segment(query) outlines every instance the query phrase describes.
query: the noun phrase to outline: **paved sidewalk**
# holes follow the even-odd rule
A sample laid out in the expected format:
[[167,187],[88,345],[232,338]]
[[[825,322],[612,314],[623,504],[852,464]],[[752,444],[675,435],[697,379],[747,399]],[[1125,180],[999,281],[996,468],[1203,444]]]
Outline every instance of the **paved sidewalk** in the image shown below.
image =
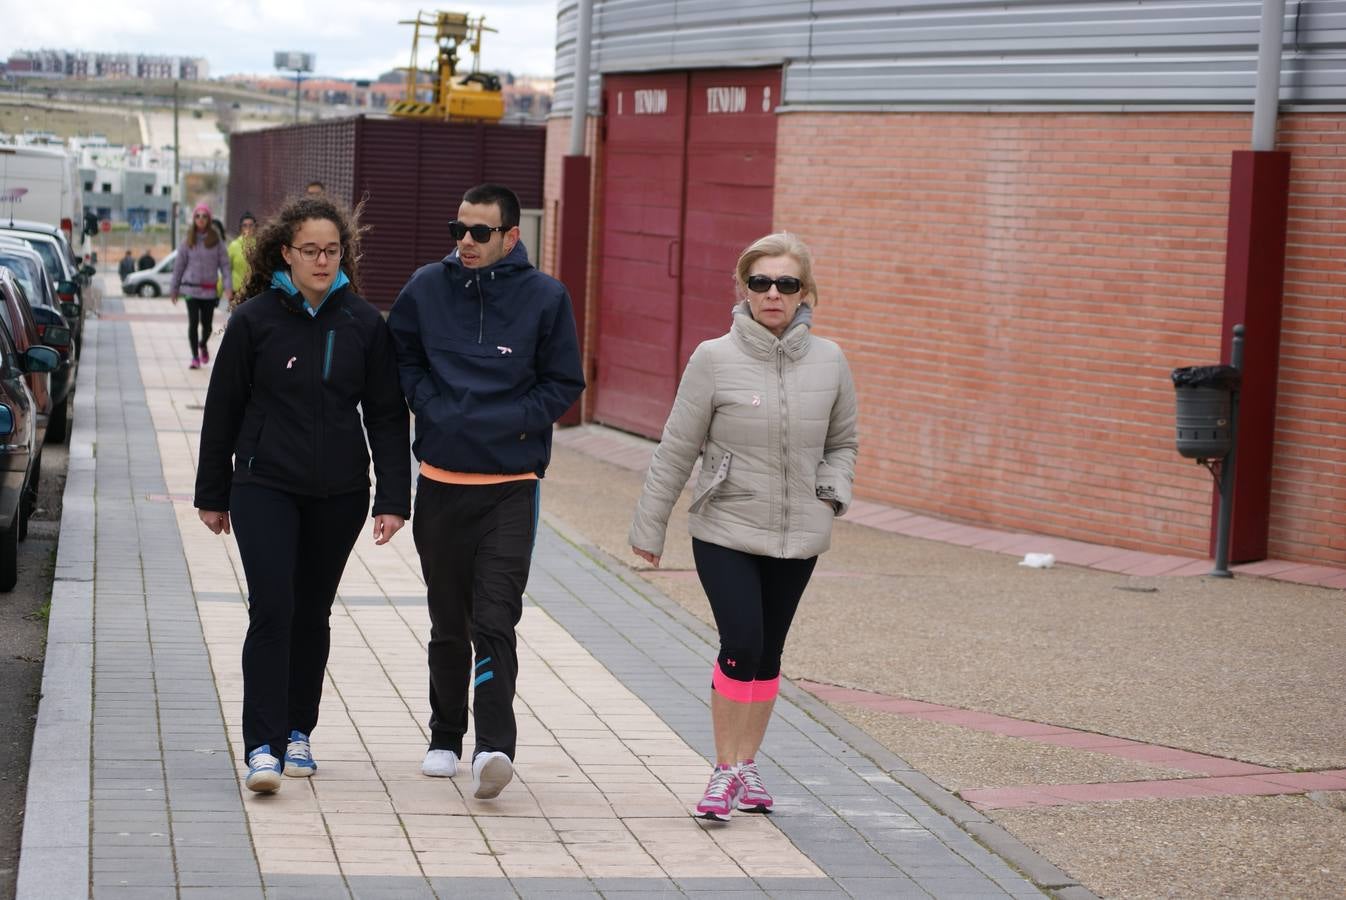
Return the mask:
[[802,691],[786,689],[761,764],[780,804],[772,817],[741,815],[725,826],[707,825],[686,813],[704,785],[712,743],[706,697],[713,636],[696,619],[576,534],[541,527],[520,635],[518,778],[496,802],[472,800],[468,777],[431,781],[418,773],[427,738],[424,594],[409,532],[382,549],[362,537],[348,567],[333,614],[333,650],[315,748],[321,771],[312,780],[288,779],[279,795],[257,796],[240,789],[239,656],[246,623],[245,590],[234,543],[202,528],[190,503],[202,400],[209,373],[187,371],[179,312],[160,301],[107,299],[104,317],[88,324],[54,590],[42,703],[36,731],[18,889],[19,898],[291,897],[772,896],[950,897],[1041,896],[1042,891],[1005,859],[1064,897],[1088,894],[969,807],[944,794],[938,810],[908,788],[922,777]]

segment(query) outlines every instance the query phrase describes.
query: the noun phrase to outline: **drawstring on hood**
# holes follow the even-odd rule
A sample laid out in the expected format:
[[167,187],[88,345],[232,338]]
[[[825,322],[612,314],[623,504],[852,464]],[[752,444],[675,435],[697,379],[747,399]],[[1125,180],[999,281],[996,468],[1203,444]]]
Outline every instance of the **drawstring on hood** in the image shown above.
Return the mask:
[[507,255],[489,266],[478,268],[469,268],[462,264],[457,247],[442,260],[443,265],[451,271],[450,278],[460,273],[466,275],[463,285],[465,290],[475,287],[479,309],[477,343],[481,344],[484,339],[486,298],[482,290],[482,280],[489,280],[494,283],[498,274],[511,274],[528,270],[534,268],[528,259],[526,250],[521,239]]

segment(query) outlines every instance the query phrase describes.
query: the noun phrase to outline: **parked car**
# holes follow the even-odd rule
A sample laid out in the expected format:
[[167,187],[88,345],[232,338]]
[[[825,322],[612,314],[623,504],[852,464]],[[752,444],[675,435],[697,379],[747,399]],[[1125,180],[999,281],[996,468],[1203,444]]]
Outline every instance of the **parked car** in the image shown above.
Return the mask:
[[122,281],[122,293],[127,296],[155,297],[169,294],[176,249],[153,267],[134,272]]
[[68,322],[58,310],[55,291],[36,251],[25,242],[11,240],[0,235],[0,267],[6,267],[13,273],[27,298],[36,325],[39,342],[53,347],[61,356],[60,366],[50,376],[51,411],[45,439],[58,444],[66,442],[71,426],[78,362]]
[[97,270],[92,266],[80,263],[76,258],[65,233],[58,228],[37,222],[0,219],[0,235],[20,239],[28,243],[41,255],[49,276],[56,287],[59,306],[71,329],[77,356],[82,346],[82,328],[84,311],[89,302],[94,301],[100,289],[93,276]]
[[25,378],[27,374],[52,371],[60,361],[56,350],[42,345],[32,346],[20,354],[5,328],[0,328],[0,592],[9,592],[16,586],[18,573],[18,541],[26,529],[30,505],[24,502],[35,479],[33,468],[38,462],[39,455],[36,435],[37,415],[33,397]]
[[[19,522],[18,541],[26,539],[28,518],[35,507],[41,472],[42,451],[49,435],[53,402],[50,387],[50,371],[29,371],[23,376],[33,398],[36,416],[35,435],[35,456],[22,502],[24,510]],[[0,266],[0,330],[5,332],[21,355],[30,347],[42,344],[31,309],[22,289],[10,269]]]

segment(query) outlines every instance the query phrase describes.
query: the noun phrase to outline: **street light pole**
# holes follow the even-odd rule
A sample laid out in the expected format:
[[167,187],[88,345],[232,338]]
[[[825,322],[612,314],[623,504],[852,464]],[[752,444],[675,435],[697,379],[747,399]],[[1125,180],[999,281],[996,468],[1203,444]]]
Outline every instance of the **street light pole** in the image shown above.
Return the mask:
[[284,51],[277,51],[274,55],[274,66],[276,70],[288,70],[294,73],[296,90],[294,120],[295,124],[299,123],[300,119],[302,84],[303,73],[313,71],[315,58],[312,53]]
[[179,81],[175,79],[173,95],[173,124],[174,180],[172,191],[170,240],[173,248],[177,248],[177,230],[179,213],[180,169],[179,122]]

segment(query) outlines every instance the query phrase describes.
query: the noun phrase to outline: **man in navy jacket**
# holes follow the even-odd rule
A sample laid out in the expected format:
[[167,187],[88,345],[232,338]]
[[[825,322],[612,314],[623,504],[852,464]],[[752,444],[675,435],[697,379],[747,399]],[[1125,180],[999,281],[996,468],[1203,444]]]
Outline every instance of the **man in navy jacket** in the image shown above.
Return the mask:
[[515,627],[520,619],[537,521],[539,486],[550,458],[552,425],[578,398],[585,387],[570,297],[561,283],[533,268],[519,239],[519,201],[508,188],[486,184],[468,190],[449,228],[458,247],[442,260],[419,268],[401,291],[390,314],[402,387],[415,418],[414,455],[421,462],[412,528],[425,579],[432,630],[429,644],[431,740],[421,771],[428,776],[450,777],[456,773],[468,721],[468,680],[474,685],[475,746],[471,766],[476,798],[494,798],[512,778],[517,732],[512,706],[517,668]]

